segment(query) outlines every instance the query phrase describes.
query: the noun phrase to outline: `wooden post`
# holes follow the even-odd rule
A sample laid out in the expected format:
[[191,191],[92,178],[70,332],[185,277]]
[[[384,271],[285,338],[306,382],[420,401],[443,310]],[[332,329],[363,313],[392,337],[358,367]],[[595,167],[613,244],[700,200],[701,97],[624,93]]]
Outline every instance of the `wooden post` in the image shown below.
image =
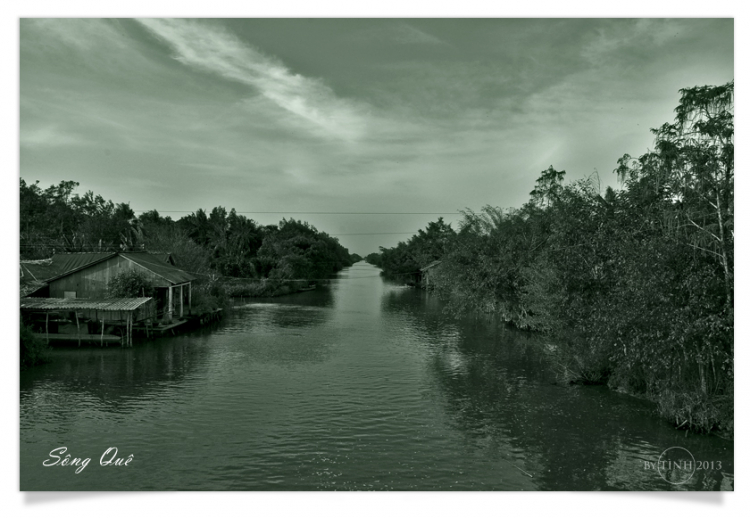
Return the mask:
[[45,323],[45,327],[46,339],[48,345],[49,343],[49,328],[48,324],[49,320],[49,311],[46,311],[45,313],[46,317]]
[[188,303],[189,313],[192,314],[191,308],[192,306],[191,298],[192,292],[192,285],[190,282],[188,285]]
[[78,316],[77,311],[75,311],[76,323],[77,327],[78,345],[80,348],[81,344],[80,325]]
[[104,316],[102,316],[101,325],[101,333],[100,346],[103,346],[104,325]]
[[173,290],[171,285],[168,289],[168,307],[169,321],[171,322],[173,310]]
[[180,285],[180,318],[184,317],[183,316],[183,307],[184,303],[183,292],[183,285]]

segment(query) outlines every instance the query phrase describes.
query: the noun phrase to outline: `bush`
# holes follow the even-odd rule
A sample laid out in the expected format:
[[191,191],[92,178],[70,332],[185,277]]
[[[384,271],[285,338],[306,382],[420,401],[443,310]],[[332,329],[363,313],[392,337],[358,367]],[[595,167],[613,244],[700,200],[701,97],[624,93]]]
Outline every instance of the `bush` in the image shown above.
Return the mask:
[[259,279],[261,280],[239,281],[231,281],[224,285],[228,297],[274,297],[293,293],[297,291],[301,288],[307,287],[309,283],[306,281],[288,281],[277,279]]
[[47,362],[48,356],[49,348],[45,342],[39,338],[33,335],[31,328],[20,322],[20,366],[22,370],[32,366]]
[[581,336],[575,338],[571,337],[559,338],[556,345],[547,345],[544,350],[552,364],[557,378],[560,383],[573,384],[596,385],[606,384],[611,374],[612,366],[604,351],[592,346]]
[[210,294],[204,290],[194,290],[192,296],[192,313],[199,316],[214,311],[220,307],[218,298]]
[[712,431],[716,431],[720,434],[732,437],[734,421],[733,404],[733,395],[711,396],[700,391],[682,392],[667,390],[657,396],[657,407],[659,415],[673,422],[679,428],[686,428],[705,433]]
[[155,297],[155,291],[146,275],[140,271],[134,270],[128,270],[117,275],[111,279],[108,285],[108,292],[111,297],[136,298],[137,297]]
[[226,289],[222,284],[213,280],[199,281],[192,285],[192,314],[199,316],[213,311],[220,308],[227,310],[231,309],[230,299]]

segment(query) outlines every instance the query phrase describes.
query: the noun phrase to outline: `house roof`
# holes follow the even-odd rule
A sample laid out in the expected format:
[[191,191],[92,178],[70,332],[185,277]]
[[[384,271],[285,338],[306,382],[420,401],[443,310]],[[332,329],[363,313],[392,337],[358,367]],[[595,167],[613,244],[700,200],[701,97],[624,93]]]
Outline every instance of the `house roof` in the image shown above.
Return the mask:
[[196,279],[195,277],[173,266],[166,261],[170,258],[169,254],[152,254],[145,252],[121,252],[120,255],[136,263],[168,281],[172,284],[182,284]]
[[46,260],[32,261],[22,261],[20,264],[20,275],[23,283],[38,283],[55,276],[60,273],[55,264],[54,266],[51,259],[44,259]]
[[164,279],[170,284],[180,284],[194,280],[194,277],[174,267],[171,254],[163,253],[153,254],[146,252],[105,252],[101,253],[76,253],[56,254],[48,260],[28,262],[21,262],[21,275],[25,280],[28,274],[29,279],[48,283],[118,255],[126,258]]
[[436,260],[421,268],[420,271],[425,271],[435,267],[436,266],[440,264],[441,264],[442,260]]
[[45,281],[59,276],[70,271],[78,269],[83,266],[114,256],[116,252],[105,252],[101,253],[75,253],[55,254],[49,259],[30,261],[21,261],[21,276],[25,279],[37,281]]
[[76,270],[88,265],[115,255],[112,251],[101,253],[70,253],[56,254],[51,258],[39,260],[25,260],[20,262],[20,292],[22,297],[30,294],[47,285],[48,281],[62,276],[70,271]]
[[118,252],[89,252],[87,253],[77,253],[55,254],[52,258],[53,263],[59,266],[60,272],[58,275],[81,269],[91,264],[105,260],[115,256]]
[[34,281],[26,282],[22,281],[20,287],[20,296],[25,297],[31,294],[44,287],[48,285],[44,282]]
[[48,282],[101,261],[117,255],[117,252],[101,252],[99,253],[73,253],[55,254],[50,259],[38,261],[25,261],[21,262],[21,274],[24,279],[28,277],[37,281]]
[[152,257],[159,259],[160,262],[169,264],[175,267],[175,263],[171,253],[157,252],[150,251],[148,252],[141,251],[139,252],[124,252],[127,253],[134,253],[147,254]]
[[48,298],[40,298],[29,297],[21,299],[20,304],[21,309],[36,310],[89,310],[112,311],[131,311],[137,309],[152,299],[151,297],[133,298],[82,299]]

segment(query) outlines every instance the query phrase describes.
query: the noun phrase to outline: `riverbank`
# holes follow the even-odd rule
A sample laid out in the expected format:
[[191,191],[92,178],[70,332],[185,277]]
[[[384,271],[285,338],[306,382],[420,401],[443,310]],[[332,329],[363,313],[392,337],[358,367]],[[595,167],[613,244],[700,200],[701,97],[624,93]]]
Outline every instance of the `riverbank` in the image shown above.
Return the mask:
[[[686,434],[653,417],[653,405],[598,386],[583,387],[556,383],[549,361],[538,351],[545,340],[537,333],[518,332],[495,319],[445,318],[443,301],[424,292],[384,282],[375,269],[361,263],[344,272],[326,288],[281,298],[252,301],[235,308],[218,327],[162,338],[134,348],[54,348],[53,361],[20,374],[20,483],[22,490],[411,490],[415,491],[524,490],[732,490],[734,485],[733,444],[708,435]],[[111,444],[135,456],[137,471],[116,472],[92,463],[80,476],[42,466],[51,448],[63,443],[73,455],[93,458]],[[673,445],[689,450],[697,461],[721,462],[721,468],[698,470],[685,485],[672,485],[653,469],[644,469],[644,461],[655,462]],[[91,440],[104,428],[108,444],[101,448]],[[185,459],[206,459],[186,467]]]
[[[733,392],[726,394],[712,395],[707,390],[687,384],[681,387],[649,384],[623,370],[610,358],[599,355],[592,350],[580,347],[569,337],[553,336],[549,338],[553,343],[547,342],[543,348],[543,352],[552,364],[559,382],[571,385],[602,385],[616,392],[646,400],[654,404],[656,414],[679,429],[704,434],[713,434],[728,440],[734,440],[734,403]],[[543,336],[543,334],[533,331],[529,332]]]
[[636,158],[625,153],[617,162],[616,174],[621,186],[603,189],[598,175],[565,183],[566,173],[551,166],[541,172],[527,202],[515,209],[486,205],[480,211],[464,210],[458,233],[438,220],[408,239],[369,258],[388,272],[422,277],[437,289],[457,313],[488,312],[514,322],[521,329],[533,330],[560,341],[555,359],[565,378],[577,383],[599,383],[634,394],[645,394],[658,402],[658,413],[676,426],[702,432],[733,433],[734,372],[734,147],[733,108],[734,83],[681,89],[676,119],[654,130],[654,149]]
[[245,298],[276,297],[304,291],[307,291],[317,284],[306,280],[301,281],[270,279],[260,279],[256,280],[231,280],[223,283],[223,288],[227,296],[233,298]]
[[[660,378],[657,369],[660,365],[650,366],[633,354],[619,354],[604,346],[594,334],[576,333],[564,333],[557,329],[540,330],[520,323],[529,320],[528,316],[523,319],[517,314],[499,311],[495,307],[482,311],[478,308],[472,309],[488,315],[499,314],[507,326],[545,339],[542,351],[555,372],[558,383],[566,385],[597,385],[606,387],[612,391],[645,400],[655,405],[655,414],[678,429],[701,434],[711,434],[731,441],[734,437],[734,409],[733,384],[724,392],[712,392],[710,387],[697,376],[693,379],[687,370],[679,379]],[[452,315],[458,317],[467,310],[455,301],[447,298],[447,308]],[[426,286],[421,282],[411,283],[402,281],[405,285],[417,289],[433,291],[436,285]],[[621,349],[638,351],[637,344],[627,344]],[[384,273],[382,278],[391,279],[397,278]],[[679,371],[683,366],[677,362],[674,368]],[[671,360],[663,357],[662,362]]]

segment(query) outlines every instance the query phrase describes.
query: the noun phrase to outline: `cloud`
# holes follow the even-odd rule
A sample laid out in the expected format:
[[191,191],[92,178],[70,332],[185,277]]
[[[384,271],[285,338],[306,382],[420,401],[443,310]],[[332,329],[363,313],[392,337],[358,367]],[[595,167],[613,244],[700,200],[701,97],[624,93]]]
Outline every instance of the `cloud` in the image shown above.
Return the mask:
[[332,89],[319,80],[293,73],[281,62],[264,54],[241,41],[233,35],[217,27],[186,20],[143,19],[138,21],[152,33],[171,47],[175,53],[175,59],[188,66],[218,75],[224,78],[251,86],[264,97],[276,105],[306,121],[323,134],[347,140],[358,140],[366,130],[366,119],[359,108],[353,103],[336,97]]
[[[109,50],[116,50],[123,51],[127,48],[120,34],[113,25],[102,19],[66,19],[44,18],[40,19],[21,19],[21,28],[23,33],[30,36],[25,42],[27,46],[39,43],[39,38],[48,40],[42,44],[45,50],[53,50],[61,44],[87,54],[100,50],[103,44],[113,48]],[[53,41],[56,45],[49,43]]]
[[403,21],[389,21],[385,21],[385,25],[379,25],[360,31],[351,37],[352,39],[360,41],[375,41],[383,43],[393,43],[405,45],[448,45],[444,41],[413,26]]
[[117,77],[121,75],[124,69],[137,73],[139,78],[146,78],[158,72],[156,63],[147,58],[143,52],[144,48],[128,34],[126,28],[128,21],[90,18],[81,19],[71,18],[52,18],[50,19],[22,19],[20,23],[20,47],[22,63],[29,62],[42,62],[47,59],[58,65],[64,64],[69,67],[76,67],[78,73],[100,80],[104,72],[111,76]]
[[69,133],[62,132],[55,126],[46,126],[32,129],[27,129],[23,128],[20,132],[20,146],[30,148],[72,146],[85,145],[87,141]]
[[659,52],[664,45],[682,41],[691,34],[691,27],[687,26],[685,21],[677,19],[639,19],[635,20],[618,20],[608,23],[604,22],[596,29],[595,34],[581,50],[581,56],[595,66],[603,66],[612,65],[614,59],[616,65],[622,66],[624,62],[645,61],[644,50],[650,53]]

